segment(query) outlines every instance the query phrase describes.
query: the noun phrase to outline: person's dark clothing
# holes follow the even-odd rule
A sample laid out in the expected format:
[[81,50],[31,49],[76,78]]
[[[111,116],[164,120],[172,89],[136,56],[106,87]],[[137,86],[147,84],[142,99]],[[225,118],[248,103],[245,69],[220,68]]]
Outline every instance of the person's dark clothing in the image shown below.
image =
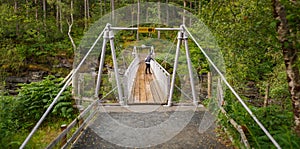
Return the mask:
[[150,67],[150,61],[153,60],[150,55],[148,55],[145,60],[146,66],[145,72],[146,74],[149,73],[151,74]]

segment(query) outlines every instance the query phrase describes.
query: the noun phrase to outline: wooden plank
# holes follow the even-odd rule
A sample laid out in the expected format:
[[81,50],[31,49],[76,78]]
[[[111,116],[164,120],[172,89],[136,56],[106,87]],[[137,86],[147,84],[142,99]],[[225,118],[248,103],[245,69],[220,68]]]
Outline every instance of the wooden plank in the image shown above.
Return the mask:
[[142,63],[140,64],[139,77],[138,79],[140,80],[139,88],[140,90],[140,103],[144,103],[148,102],[146,100],[146,96],[145,81],[145,76],[146,78],[145,74],[144,69],[145,71],[145,65],[146,64]]
[[[134,103],[138,103],[139,101],[139,79],[136,78],[135,81],[134,92],[133,96],[134,100],[133,99]],[[138,73],[137,74],[138,76]]]
[[[157,81],[154,74],[145,74],[145,68],[146,68],[145,64],[141,61],[138,69],[137,76],[136,76],[132,95],[133,101],[130,103],[162,103],[161,98],[161,92],[162,90],[160,89]],[[153,72],[153,70],[150,71]]]
[[150,75],[151,74],[147,75],[146,80],[146,89],[147,103],[155,103],[153,97],[151,90],[151,85],[153,82],[154,74]]

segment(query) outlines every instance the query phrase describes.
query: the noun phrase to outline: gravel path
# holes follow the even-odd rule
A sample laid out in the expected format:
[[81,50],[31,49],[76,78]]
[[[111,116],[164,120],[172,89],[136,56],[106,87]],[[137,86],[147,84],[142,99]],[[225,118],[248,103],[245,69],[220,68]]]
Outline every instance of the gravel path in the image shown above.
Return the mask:
[[174,149],[179,148],[197,148],[201,149],[222,148],[230,148],[219,142],[217,137],[214,131],[215,127],[213,116],[202,107],[196,108],[192,106],[181,106],[169,108],[161,106],[131,106],[130,108],[118,107],[101,107],[101,108],[93,121],[92,121],[72,147],[73,149],[86,148],[95,149],[99,148],[108,149],[139,148],[166,148],[166,149],[170,148]]

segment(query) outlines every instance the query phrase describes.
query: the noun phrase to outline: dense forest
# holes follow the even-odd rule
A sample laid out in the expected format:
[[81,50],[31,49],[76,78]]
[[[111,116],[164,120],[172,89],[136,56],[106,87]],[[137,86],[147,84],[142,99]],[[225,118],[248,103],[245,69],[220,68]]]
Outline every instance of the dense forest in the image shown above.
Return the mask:
[[[226,68],[226,78],[264,125],[278,142],[282,148],[300,148],[300,83],[298,51],[300,47],[300,2],[295,0],[274,0],[270,1],[252,0],[237,0],[233,1],[217,0],[109,0],[0,0],[0,90],[0,148],[17,148],[25,138],[59,91],[62,79],[72,70],[74,53],[84,34],[89,28],[91,24],[112,11],[127,5],[145,2],[155,2],[166,3],[183,8],[195,15],[209,28],[216,39],[223,55]],[[47,119],[30,143],[28,148],[42,148],[57,135],[56,129],[62,123],[69,123],[79,112],[72,107],[73,102],[70,87],[56,105],[52,113],[52,117]],[[224,108],[230,117],[239,123],[243,128],[251,147],[256,148],[274,148],[271,142],[255,123],[232,94],[226,89]],[[233,144],[243,148],[238,133],[229,123],[229,118],[219,113],[218,122],[233,138]],[[198,76],[209,71],[205,58],[191,47],[192,64],[197,68]],[[15,83],[22,83],[19,85],[11,85]]]

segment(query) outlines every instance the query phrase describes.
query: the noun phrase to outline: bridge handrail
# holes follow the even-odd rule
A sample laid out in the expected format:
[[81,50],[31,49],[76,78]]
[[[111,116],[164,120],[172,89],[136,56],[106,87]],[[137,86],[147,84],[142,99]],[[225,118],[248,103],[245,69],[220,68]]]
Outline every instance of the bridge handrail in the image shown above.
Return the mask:
[[170,88],[170,73],[161,66],[157,61],[154,60],[150,62],[152,69],[154,72],[155,76],[158,81],[158,83],[161,89],[162,89],[162,93],[165,93],[164,97],[168,97],[169,92]]
[[[55,138],[46,148],[49,149],[53,148],[62,140],[66,137],[66,136],[71,130],[73,128],[78,124],[78,127],[71,137],[69,138],[63,146],[62,148],[65,148],[71,143],[75,140],[78,135],[86,125],[91,119],[96,114],[97,110],[92,111],[94,112],[89,112],[94,108],[92,107],[98,106],[97,104],[102,100],[115,91],[117,87],[114,87],[114,88],[100,99],[98,100],[94,100],[85,110],[81,112],[79,116],[72,121],[67,127],[66,129],[62,131],[60,135]],[[83,120],[83,119],[85,120],[81,123],[79,122]],[[85,118],[86,117],[88,118]]]
[[161,69],[166,76],[170,76],[170,73],[166,70],[165,69],[165,68],[161,66],[158,62],[154,60],[153,62],[152,60],[151,63],[153,64],[154,61],[155,63],[157,67],[158,65],[159,69]]
[[[66,136],[71,130],[73,128],[78,124],[78,128],[79,127],[74,134],[77,132],[82,130],[82,126],[84,125],[80,125],[80,121],[82,121],[85,116],[86,116],[93,106],[95,106],[95,104],[99,101],[97,100],[96,100],[88,106],[81,114],[80,112],[80,115],[69,124],[66,129],[62,131],[60,135],[55,138],[46,148],[49,149],[54,148],[60,141],[64,139],[65,136],[66,138]],[[91,119],[89,118],[95,115],[95,112],[94,112],[88,116],[83,123],[83,124],[87,124],[85,123]],[[69,141],[68,139],[68,142],[71,142],[71,140]],[[72,136],[71,138],[73,138]]]
[[137,55],[134,60],[131,63],[125,72],[124,77],[124,96],[128,99],[131,95],[134,82],[137,70],[138,70],[138,67],[140,59],[139,59]]
[[281,148],[277,142],[268,131],[257,118],[252,112],[248,106],[245,103],[242,99],[233,88],[227,81],[225,77],[215,64],[213,62],[207,54],[202,48],[200,45],[193,36],[190,32],[185,25],[182,25],[183,28],[188,34],[191,38],[196,44],[208,61],[213,67],[217,72],[226,85],[231,91],[242,105],[253,119],[259,126],[267,136],[278,149],[282,149]]

